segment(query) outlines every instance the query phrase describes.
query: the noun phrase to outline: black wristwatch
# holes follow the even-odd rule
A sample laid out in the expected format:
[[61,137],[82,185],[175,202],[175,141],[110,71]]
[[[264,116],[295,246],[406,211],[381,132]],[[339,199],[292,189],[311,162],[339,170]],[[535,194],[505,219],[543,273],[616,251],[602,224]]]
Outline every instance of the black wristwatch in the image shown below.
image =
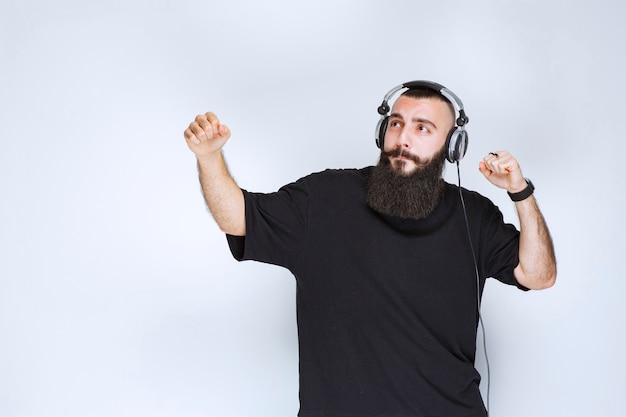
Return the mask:
[[533,194],[535,188],[533,184],[530,179],[526,178],[524,178],[527,183],[527,187],[521,191],[516,193],[511,193],[507,191],[508,194],[512,201],[517,202],[524,200]]

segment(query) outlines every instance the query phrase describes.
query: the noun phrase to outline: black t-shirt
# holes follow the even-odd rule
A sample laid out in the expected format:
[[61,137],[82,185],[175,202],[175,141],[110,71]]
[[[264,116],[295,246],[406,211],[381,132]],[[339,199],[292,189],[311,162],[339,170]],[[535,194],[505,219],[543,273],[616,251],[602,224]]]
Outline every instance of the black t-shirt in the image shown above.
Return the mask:
[[244,192],[246,208],[246,237],[227,236],[232,253],[239,260],[256,260],[286,267],[294,274],[297,285],[297,312],[300,364],[300,417],[371,417],[430,416],[462,417],[485,416],[485,411],[479,391],[480,376],[474,368],[478,297],[488,276],[516,286],[513,270],[518,264],[519,232],[511,224],[505,224],[497,207],[477,193],[462,189],[480,278],[478,283],[458,187],[446,183],[444,197],[433,214],[422,220],[409,220],[380,215],[367,206],[365,188],[371,167],[358,170],[329,170],[308,176],[269,194]]

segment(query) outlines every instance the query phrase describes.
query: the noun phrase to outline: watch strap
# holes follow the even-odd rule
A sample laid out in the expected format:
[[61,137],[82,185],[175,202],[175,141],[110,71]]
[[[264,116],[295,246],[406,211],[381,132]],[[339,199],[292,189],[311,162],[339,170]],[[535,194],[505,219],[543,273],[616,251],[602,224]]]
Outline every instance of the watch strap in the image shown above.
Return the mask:
[[524,178],[527,183],[527,187],[521,191],[516,193],[513,193],[507,192],[512,201],[517,202],[524,200],[533,194],[535,188],[532,182],[528,178]]

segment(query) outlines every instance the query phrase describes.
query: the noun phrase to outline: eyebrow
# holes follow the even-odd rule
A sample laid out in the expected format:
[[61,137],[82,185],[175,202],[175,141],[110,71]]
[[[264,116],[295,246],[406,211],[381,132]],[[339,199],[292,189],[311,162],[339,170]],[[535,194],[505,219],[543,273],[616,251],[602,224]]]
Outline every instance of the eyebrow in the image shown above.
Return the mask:
[[[410,120],[414,123],[422,123],[430,125],[436,129],[437,129],[437,126],[431,121],[427,119],[419,118],[413,118]],[[404,120],[401,114],[397,113],[393,113],[391,114],[390,114],[389,118],[398,118]]]

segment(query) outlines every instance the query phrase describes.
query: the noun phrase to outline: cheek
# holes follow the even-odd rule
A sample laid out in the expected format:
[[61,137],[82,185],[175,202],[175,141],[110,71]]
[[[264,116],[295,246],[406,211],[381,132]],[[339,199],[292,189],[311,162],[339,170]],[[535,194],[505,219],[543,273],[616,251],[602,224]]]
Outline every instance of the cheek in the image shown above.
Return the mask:
[[446,140],[434,140],[422,142],[418,152],[419,156],[427,160],[432,158],[436,155],[440,153],[446,145]]
[[388,153],[390,152],[394,152],[398,147],[398,142],[392,139],[385,138],[384,147],[383,146],[383,151]]
[[437,140],[433,141],[432,146],[432,150],[435,154],[439,152],[446,146],[447,142],[447,135],[445,136],[440,136]]
[[384,146],[385,150],[388,150],[392,149],[396,146],[397,140],[397,134],[389,130],[388,129],[385,133],[384,138]]

